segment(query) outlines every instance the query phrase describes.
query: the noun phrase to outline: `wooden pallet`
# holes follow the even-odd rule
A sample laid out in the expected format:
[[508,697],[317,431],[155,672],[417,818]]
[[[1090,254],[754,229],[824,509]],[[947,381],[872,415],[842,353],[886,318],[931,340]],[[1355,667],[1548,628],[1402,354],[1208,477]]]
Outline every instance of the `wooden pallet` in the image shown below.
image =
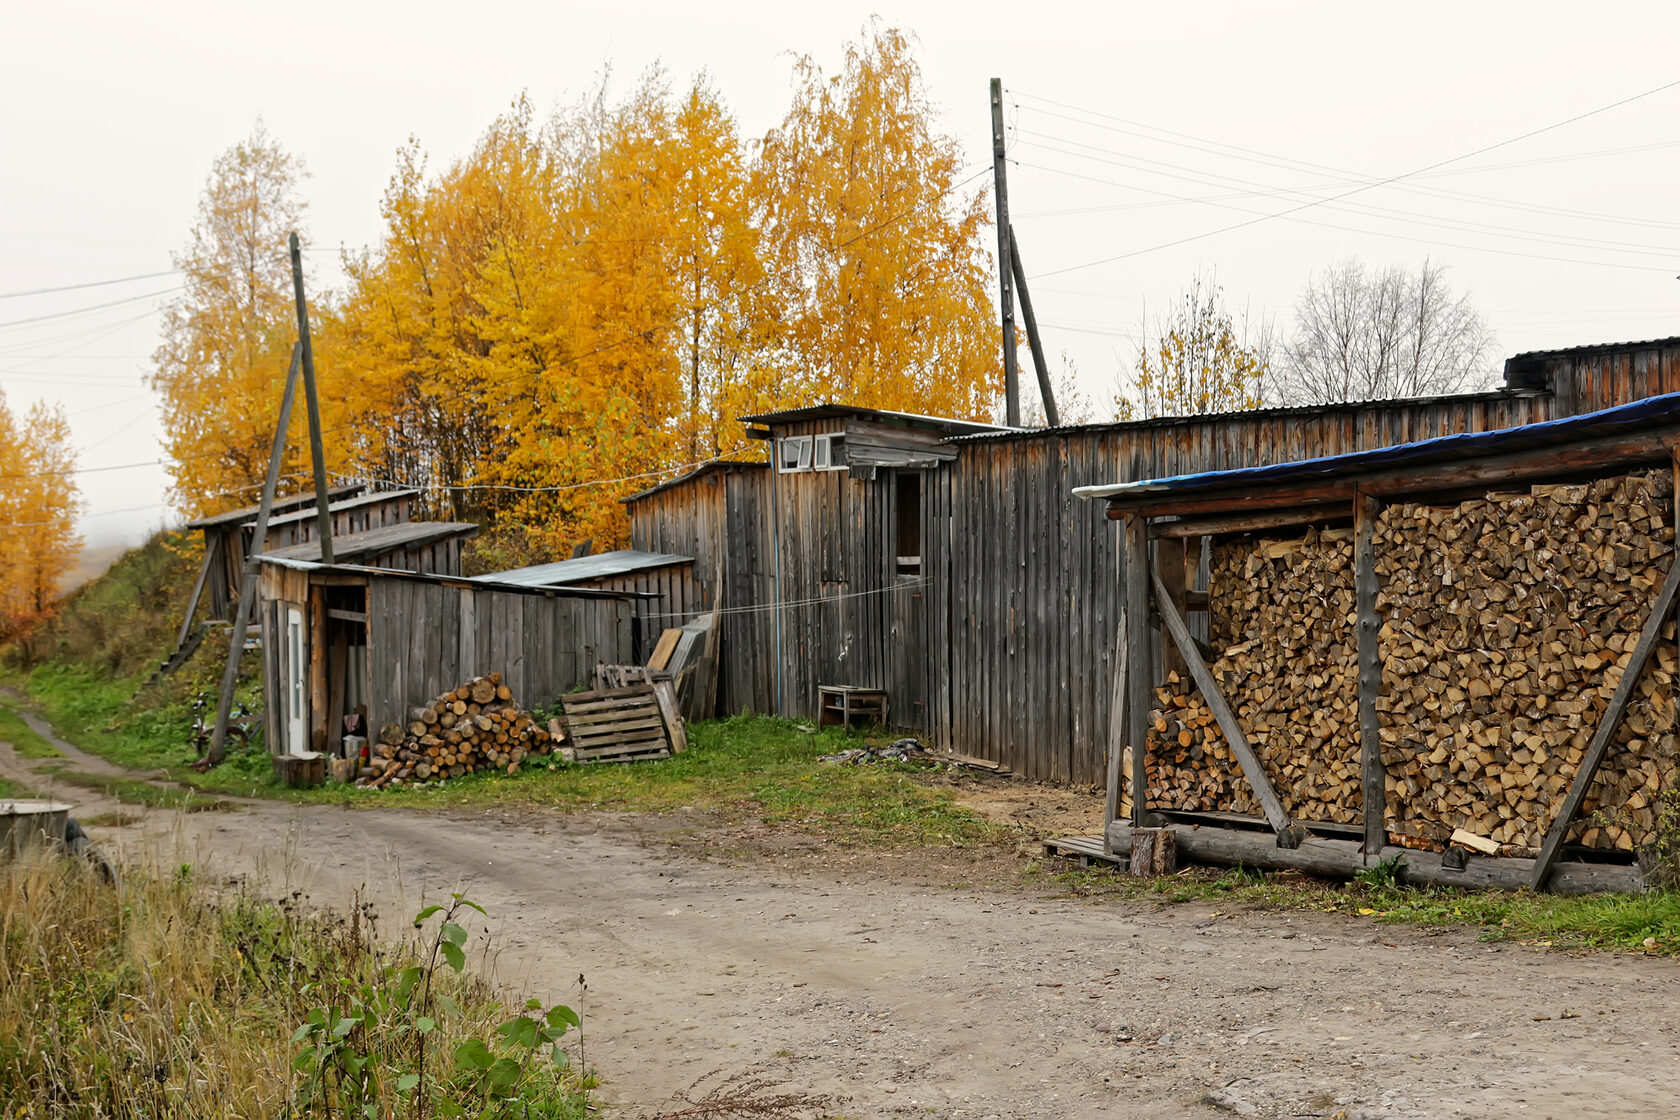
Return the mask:
[[579,763],[620,762],[666,758],[685,745],[680,721],[668,683],[663,682],[569,694],[561,698],[566,727],[575,757]]
[[1101,836],[1063,838],[1045,842],[1045,852],[1049,856],[1075,859],[1081,868],[1097,864],[1120,865],[1125,862],[1124,857],[1109,854]]

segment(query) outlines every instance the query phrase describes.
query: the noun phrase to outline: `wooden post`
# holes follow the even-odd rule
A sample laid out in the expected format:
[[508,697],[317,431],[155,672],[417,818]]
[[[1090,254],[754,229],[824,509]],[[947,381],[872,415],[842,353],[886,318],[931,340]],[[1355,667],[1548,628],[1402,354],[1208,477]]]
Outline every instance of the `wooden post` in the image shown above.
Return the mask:
[[1661,631],[1674,609],[1680,590],[1680,556],[1676,556],[1654,603],[1649,616],[1597,729],[1587,749],[1567,795],[1546,835],[1540,854],[1533,866],[1531,889],[1544,890],[1569,828],[1586,795]]
[[[1155,540],[1154,546],[1156,570],[1160,573],[1167,597],[1182,618],[1186,608],[1185,565],[1186,551],[1184,538]],[[1164,618],[1160,628],[1163,657],[1163,675],[1176,674],[1182,681],[1187,673],[1186,663],[1176,644],[1170,641]]]
[[1381,623],[1376,610],[1378,587],[1374,553],[1374,528],[1382,503],[1367,495],[1360,495],[1354,502],[1355,534],[1354,547],[1358,661],[1358,705],[1362,752],[1364,851],[1369,856],[1378,856],[1387,842],[1386,825],[1386,769],[1383,762],[1377,701],[1381,693],[1382,673],[1378,641]]
[[326,752],[330,735],[328,694],[329,690],[327,658],[325,588],[320,586],[310,587],[307,612],[308,628],[306,635],[309,651],[308,659],[309,685],[309,737],[312,751]]
[[251,549],[244,561],[239,604],[234,618],[228,659],[224,669],[215,726],[204,762],[210,766],[218,765],[223,758],[226,736],[238,671],[261,568],[259,557],[264,548],[301,362],[301,344],[294,344],[274,437]]
[[175,649],[179,650],[186,642],[196,610],[215,560],[221,538],[217,536],[209,536],[203,561],[194,585],[178,635]]
[[[289,244],[309,427],[321,562],[330,565],[334,563],[331,521],[322,436],[306,300],[304,290],[299,238],[295,232],[289,235]],[[263,541],[263,534],[259,531],[258,542]],[[257,550],[261,551],[263,545],[258,543]]]
[[1000,301],[1005,379],[1006,424],[1011,427],[1020,426],[1020,410],[1017,344],[1012,289],[1011,244],[1007,194],[1005,138],[1000,78],[990,80],[990,92],[996,210],[995,218],[998,230]]
[[1115,643],[1114,676],[1111,689],[1111,706],[1109,730],[1108,759],[1105,805],[1105,829],[1117,819],[1123,755],[1127,736],[1127,689],[1128,613],[1122,605]]
[[1126,626],[1125,683],[1125,710],[1126,744],[1132,755],[1129,782],[1132,803],[1131,824],[1142,828],[1149,823],[1147,811],[1147,719],[1151,688],[1153,684],[1149,623],[1149,548],[1144,517],[1129,517],[1125,523],[1124,590],[1123,618]]
[[1060,420],[1048,369],[1047,360],[1038,328],[1016,239],[1011,225],[1009,232],[1010,266],[1015,284],[1019,291],[1021,306],[1047,423],[1049,427],[1059,426]]
[[1133,877],[1154,878],[1172,874],[1177,868],[1177,855],[1176,832],[1172,827],[1134,829],[1131,835],[1131,846],[1129,860],[1129,872]]
[[1186,625],[1172,603],[1159,573],[1150,571],[1156,596],[1156,607],[1183,656],[1191,675],[1220,728],[1274,831],[1281,835],[1291,828],[1291,821],[1237,720],[1220,691],[1216,682],[1195,647]]

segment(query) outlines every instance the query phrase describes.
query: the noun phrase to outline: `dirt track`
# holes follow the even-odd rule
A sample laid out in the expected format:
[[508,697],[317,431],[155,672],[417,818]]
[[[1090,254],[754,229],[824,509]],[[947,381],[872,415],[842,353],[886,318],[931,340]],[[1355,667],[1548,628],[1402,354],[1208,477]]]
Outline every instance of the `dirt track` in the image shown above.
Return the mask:
[[[725,829],[695,813],[659,818],[608,815],[439,818],[419,813],[250,804],[230,813],[153,814],[136,826],[91,830],[101,843],[261,878],[273,894],[289,883],[330,904],[364,884],[392,929],[425,899],[460,889],[489,909],[488,946],[503,977],[537,994],[573,1003],[586,1018],[588,1057],[623,1116],[655,1111],[672,1090],[758,1068],[800,1089],[847,1098],[832,1111],[849,1116],[1026,1117],[1215,1117],[1220,1115],[1390,1117],[1673,1117],[1680,1094],[1680,1042],[1672,1009],[1680,995],[1680,965],[1664,960],[1480,944],[1472,931],[1431,932],[1327,915],[1217,914],[1205,902],[1171,908],[1050,896],[1048,887],[1024,885],[1005,858],[961,852],[847,855],[789,834]],[[16,769],[9,749],[0,746],[0,770]]]

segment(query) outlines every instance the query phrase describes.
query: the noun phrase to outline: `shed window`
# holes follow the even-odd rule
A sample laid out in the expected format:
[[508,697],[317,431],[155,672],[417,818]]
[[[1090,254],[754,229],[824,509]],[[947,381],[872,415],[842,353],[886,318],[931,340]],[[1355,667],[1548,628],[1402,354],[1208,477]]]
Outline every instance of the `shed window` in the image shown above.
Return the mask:
[[920,576],[922,564],[920,501],[922,482],[921,473],[913,471],[899,471],[895,480],[896,513],[895,552],[895,572],[900,575]]
[[838,470],[846,468],[845,434],[816,435],[813,456],[813,470]]
[[813,449],[813,437],[809,436],[782,437],[778,442],[778,468],[781,473],[788,473],[811,469]]

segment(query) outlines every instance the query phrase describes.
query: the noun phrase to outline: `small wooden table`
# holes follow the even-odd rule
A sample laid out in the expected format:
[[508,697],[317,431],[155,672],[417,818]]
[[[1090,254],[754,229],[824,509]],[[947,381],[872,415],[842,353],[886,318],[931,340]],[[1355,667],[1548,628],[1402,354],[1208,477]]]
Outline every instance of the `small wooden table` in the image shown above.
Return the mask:
[[818,727],[839,725],[849,730],[857,722],[887,727],[888,706],[887,695],[884,690],[845,685],[818,685],[819,706]]

